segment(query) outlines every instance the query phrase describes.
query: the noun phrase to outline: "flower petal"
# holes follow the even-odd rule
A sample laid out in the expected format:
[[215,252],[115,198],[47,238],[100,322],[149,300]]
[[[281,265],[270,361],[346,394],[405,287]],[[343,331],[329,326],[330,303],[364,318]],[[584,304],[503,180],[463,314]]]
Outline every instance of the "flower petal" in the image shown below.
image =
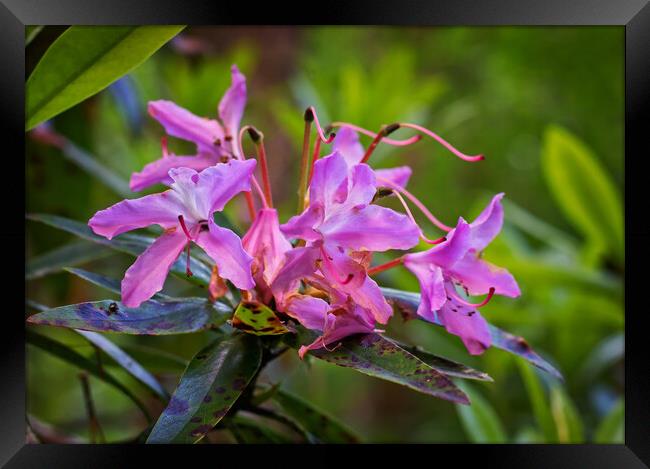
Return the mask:
[[504,193],[499,193],[493,197],[491,201],[488,205],[482,212],[470,225],[472,229],[471,243],[471,247],[478,251],[482,250],[495,238],[502,228],[504,217],[503,207],[501,203]]
[[313,273],[316,269],[316,262],[320,255],[320,249],[313,246],[306,246],[292,249],[286,253],[285,262],[278,272],[271,286],[279,310],[282,311],[285,306],[285,301],[288,295],[296,292],[299,286],[299,280]]
[[435,321],[435,314],[444,304],[447,301],[442,270],[438,267],[432,264],[415,262],[404,261],[405,267],[411,271],[417,278],[420,284],[421,296],[421,300],[417,310],[417,314],[430,321]]
[[254,288],[254,283],[251,272],[252,257],[244,250],[241,240],[235,233],[228,229],[219,226],[215,224],[211,217],[208,221],[209,231],[201,231],[195,242],[214,260],[218,268],[220,276],[231,281],[237,288],[247,290]]
[[173,181],[168,174],[171,169],[182,167],[193,169],[197,171],[201,171],[206,168],[215,165],[219,160],[212,154],[202,154],[197,156],[180,156],[172,155],[163,157],[148,164],[139,172],[132,173],[130,181],[130,189],[135,192],[140,191],[154,184],[159,183],[170,185]]
[[304,326],[308,328],[323,331],[325,324],[327,315],[330,308],[329,304],[325,301],[321,299],[305,295],[294,295],[288,300],[285,312],[290,316],[297,320]]
[[341,203],[346,199],[347,193],[348,167],[343,157],[337,151],[331,154],[318,160],[314,165],[314,169],[309,189],[310,204],[319,204],[323,206],[326,214],[334,203]]
[[220,147],[215,142],[224,140],[224,132],[219,123],[215,120],[199,117],[187,110],[177,105],[171,101],[161,100],[149,102],[148,107],[149,114],[163,125],[167,134],[185,140],[195,143],[201,151],[219,155],[224,154]]
[[254,259],[253,267],[254,275],[259,287],[261,279],[266,286],[271,284],[281,266],[284,262],[286,252],[291,250],[292,246],[280,231],[277,210],[266,208],[259,211],[253,223],[243,238],[242,241],[244,248]]
[[185,213],[185,207],[173,191],[168,190],[162,193],[149,195],[136,199],[129,199],[121,201],[106,209],[98,211],[87,223],[96,234],[104,236],[109,239],[122,233],[156,224],[166,228],[170,228],[178,225],[178,216]]
[[136,307],[162,289],[163,285],[171,267],[185,247],[188,239],[180,229],[164,233],[151,244],[135,261],[126,272],[121,284],[122,303],[128,307]]
[[220,102],[218,108],[220,118],[225,127],[227,135],[237,138],[238,131],[246,103],[247,95],[246,81],[245,76],[241,73],[236,65],[232,65],[231,70],[231,85],[225,93]]
[[505,269],[494,265],[477,257],[476,252],[470,250],[462,259],[455,263],[449,273],[454,279],[459,281],[467,290],[470,295],[480,295],[487,294],[491,288],[494,288],[496,294],[512,297],[518,297],[521,293],[518,284],[512,275]]
[[412,173],[411,167],[407,166],[400,166],[400,167],[380,169],[375,169],[375,174],[377,178],[378,182],[378,186],[381,186],[381,179],[387,180],[391,183],[398,186],[403,188],[406,187]]
[[335,210],[349,210],[354,208],[359,209],[363,208],[371,203],[376,193],[377,187],[375,174],[369,166],[365,164],[359,164],[350,168],[349,172],[347,196],[341,207]]
[[358,251],[364,250],[371,251],[384,251],[392,249],[409,249],[418,244],[420,231],[418,227],[406,216],[398,213],[391,209],[374,205],[370,205],[360,210],[351,210],[337,212],[326,220],[318,229],[329,242]]
[[471,227],[461,217],[456,228],[448,233],[444,242],[426,251],[404,255],[404,263],[410,265],[418,264],[423,265],[435,265],[445,269],[449,269],[466,254],[470,246],[471,236]]
[[324,209],[321,203],[312,202],[304,212],[289,219],[287,223],[281,225],[280,229],[284,235],[291,239],[301,239],[313,242],[322,238],[321,234],[314,229],[323,221],[324,215]]
[[341,154],[349,166],[353,166],[359,163],[364,155],[365,151],[359,140],[359,137],[356,131],[348,127],[343,126],[337,131],[336,136],[332,143],[332,150],[337,151]]
[[250,190],[251,177],[256,165],[256,160],[231,160],[226,163],[219,163],[214,166],[210,166],[199,173],[189,168],[176,168],[169,171],[169,175],[173,182],[170,187],[177,193],[196,221],[210,219],[213,211],[221,211],[227,202],[240,192]]
[[448,300],[438,313],[439,319],[449,333],[459,336],[471,355],[481,355],[491,344],[491,336],[488,324],[478,311],[463,305],[457,302],[452,298],[449,302]]

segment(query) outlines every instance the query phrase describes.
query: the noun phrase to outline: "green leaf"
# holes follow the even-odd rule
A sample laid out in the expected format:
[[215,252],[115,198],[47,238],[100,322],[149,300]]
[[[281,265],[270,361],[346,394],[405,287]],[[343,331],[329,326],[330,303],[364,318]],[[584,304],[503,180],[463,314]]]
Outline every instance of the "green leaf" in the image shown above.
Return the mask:
[[31,330],[27,328],[26,333],[26,339],[27,343],[43,350],[63,360],[72,365],[88,372],[97,378],[114,387],[131,399],[146,416],[147,420],[152,420],[146,408],[138,398],[126,387],[105,370],[99,367],[97,363],[87,358],[61,343]]
[[245,389],[259,368],[261,360],[261,346],[258,338],[251,335],[237,333],[228,339],[216,341],[203,349],[194,356],[184,373],[168,405],[161,415],[148,438],[147,443],[195,443],[205,436],[228,412],[233,404]]
[[574,404],[564,390],[559,386],[556,385],[551,387],[550,397],[551,411],[555,424],[556,434],[560,443],[584,443],[584,433],[583,424],[577,411]]
[[41,25],[42,26],[25,26],[25,47],[27,47],[42,30],[45,27]]
[[[372,333],[353,335],[336,344],[332,344],[330,350],[323,348],[308,351],[310,355],[342,367],[348,367],[365,374],[406,386],[414,390],[436,397],[464,404],[469,404],[468,398],[450,379],[407,351],[388,339],[378,334]],[[313,342],[318,335],[314,332],[298,326],[296,335],[287,335],[285,341],[295,348]]]
[[237,415],[225,424],[235,438],[238,443],[243,444],[286,444],[293,443],[292,440],[265,426],[256,421]]
[[[560,379],[562,379],[562,375],[550,364],[536,353],[532,349],[525,339],[506,332],[492,325],[489,325],[492,341],[492,346],[509,352],[522,357],[534,365]],[[387,288],[381,288],[383,294],[389,303],[400,312],[405,319],[411,319],[416,318],[423,321],[442,326],[439,321],[433,322],[428,321],[417,315],[417,311],[420,301],[420,294]]]
[[39,278],[58,271],[64,267],[77,265],[106,257],[111,254],[111,250],[83,241],[78,241],[60,247],[46,253],[33,258],[27,261],[25,274],[25,278],[28,280]]
[[283,411],[299,424],[304,430],[315,437],[322,442],[327,443],[360,443],[360,438],[336,419],[327,414],[313,405],[294,395],[280,389],[273,397],[273,401],[281,407]]
[[623,398],[619,398],[618,400],[606,417],[601,421],[596,430],[594,438],[594,443],[610,444],[615,443],[624,444],[624,426],[625,408]]
[[554,443],[558,441],[558,437],[548,401],[547,401],[541,381],[533,369],[527,364],[520,361],[516,361],[518,366],[528,394],[529,398],[537,423],[545,438],[545,443]]
[[123,350],[107,338],[95,332],[77,330],[76,332],[82,336],[96,347],[105,353],[131,375],[148,388],[157,396],[166,401],[169,397],[167,393],[154,376],[150,373],[140,364]]
[[619,261],[623,260],[624,251],[623,214],[621,197],[615,186],[590,149],[564,128],[550,125],[545,132],[541,163],[545,177],[553,196],[569,222],[587,238],[597,251],[599,247],[606,247]]
[[129,183],[116,173],[102,164],[99,160],[68,140],[67,139],[61,150],[64,157],[75,164],[109,188],[116,194],[124,198],[131,198],[133,194],[129,187]]
[[417,357],[431,367],[448,376],[458,378],[492,382],[494,381],[487,373],[474,369],[468,366],[437,355],[431,353],[421,349],[417,346],[411,346],[392,340],[395,344]]
[[461,423],[472,443],[507,443],[507,436],[504,430],[500,419],[496,412],[489,402],[477,391],[472,387],[464,383],[458,385],[471,397],[472,406],[465,406],[457,405],[456,407]]
[[96,301],[63,306],[30,316],[27,323],[101,332],[111,332],[138,335],[167,335],[196,332],[201,330],[218,327],[228,319],[232,311],[230,307],[218,302],[213,303],[201,298],[185,298],[161,301],[151,299],[134,308],[125,307],[122,303],[111,300]]
[[[40,222],[61,230],[65,231],[83,239],[123,252],[136,256],[140,255],[154,240],[153,237],[138,235],[131,233],[124,233],[110,240],[94,234],[87,224],[54,215],[44,214],[28,214],[27,218],[31,220]],[[185,258],[176,260],[170,271],[177,276],[195,284],[201,286],[208,286],[210,279],[212,270],[207,265],[193,257],[190,257],[190,267],[193,273],[193,277],[187,277]]]
[[100,91],[142,63],[157,50],[182,30],[184,26],[165,26],[73,26],[66,30],[47,50],[28,79],[26,85],[26,131],[64,111]]
[[250,301],[251,302],[241,302],[236,309],[232,321],[233,327],[247,333],[257,335],[280,335],[289,332],[287,328],[270,308],[262,303]]
[[[121,295],[121,285],[119,280],[102,275],[90,272],[82,269],[74,268],[65,268],[64,270],[85,280],[93,284],[103,288],[117,295]],[[152,296],[152,299],[165,300],[173,299],[171,297],[161,293],[157,293]]]

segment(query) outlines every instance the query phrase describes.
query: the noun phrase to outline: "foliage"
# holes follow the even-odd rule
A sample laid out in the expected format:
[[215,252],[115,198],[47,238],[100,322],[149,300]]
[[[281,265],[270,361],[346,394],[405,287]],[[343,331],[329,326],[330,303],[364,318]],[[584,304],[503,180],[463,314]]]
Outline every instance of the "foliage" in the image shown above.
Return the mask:
[[[88,371],[108,442],[287,442],[428,441],[601,443],[622,441],[624,422],[621,370],[623,355],[623,217],[621,208],[622,86],[621,35],[614,30],[557,28],[552,32],[520,28],[419,30],[387,28],[318,28],[297,31],[305,41],[292,41],[291,67],[269,62],[264,38],[248,38],[233,28],[224,35],[233,39],[217,53],[187,57],[178,41],[153,53],[182,28],[70,28],[54,42],[28,80],[27,129],[56,115],[51,125],[69,139],[59,149],[28,141],[27,188],[39,188],[28,199],[28,297],[44,303],[68,305],[44,310],[28,318],[29,413],[56,424],[57,431],[86,436],[87,423],[74,373]],[[295,207],[295,194],[291,190],[302,131],[301,110],[314,103],[323,122],[353,121],[374,130],[392,121],[419,120],[448,136],[469,152],[484,152],[488,158],[481,170],[464,167],[424,141],[407,151],[386,146],[377,148],[382,167],[406,162],[426,178],[414,178],[413,189],[444,218],[461,211],[466,219],[477,212],[471,201],[503,187],[507,193],[505,230],[484,254],[488,260],[508,268],[519,281],[524,295],[516,302],[499,298],[484,308],[496,346],[514,354],[489,351],[480,357],[467,357],[457,340],[422,322],[408,320],[419,301],[413,277],[393,270],[378,276],[398,298],[393,305],[406,321],[393,320],[386,335],[354,336],[334,350],[316,349],[299,364],[294,349],[312,340],[311,333],[269,309],[262,314],[274,328],[271,336],[251,321],[254,308],[242,306],[234,290],[214,304],[205,298],[212,271],[203,253],[191,253],[192,278],[186,278],[184,260],[177,261],[163,293],[132,310],[120,304],[118,277],[131,259],[149,246],[157,233],[122,234],[109,241],[92,233],[82,220],[120,196],[130,197],[126,176],[159,156],[160,127],[142,118],[148,99],[176,99],[200,115],[213,115],[234,61],[251,77],[256,100],[271,103],[271,110],[250,106],[246,119],[266,132],[279,211],[288,215]],[[241,217],[236,206],[222,215],[237,231]],[[209,31],[187,30],[187,37],[216,41]],[[70,61],[70,50],[82,45],[86,60]],[[40,29],[25,32],[31,45],[40,38]],[[179,155],[188,147],[169,142]],[[127,417],[135,404],[143,415]],[[56,389],[56,400],[42,388]],[[521,344],[520,335],[536,348]]]

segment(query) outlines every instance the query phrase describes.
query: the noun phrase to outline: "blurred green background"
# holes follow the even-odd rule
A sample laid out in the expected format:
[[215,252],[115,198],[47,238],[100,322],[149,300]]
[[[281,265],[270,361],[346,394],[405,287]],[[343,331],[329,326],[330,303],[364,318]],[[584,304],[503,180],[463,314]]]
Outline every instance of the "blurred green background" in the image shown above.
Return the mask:
[[[346,121],[374,130],[391,122],[412,121],[433,129],[466,154],[485,154],[483,163],[465,163],[428,138],[408,147],[379,146],[373,158],[377,167],[408,164],[415,170],[409,186],[444,223],[454,224],[458,216],[475,217],[493,194],[505,191],[506,222],[502,234],[486,251],[485,258],[512,271],[524,293],[518,300],[496,298],[483,310],[487,321],[523,337],[566,376],[563,383],[530,368],[522,360],[492,348],[479,358],[468,355],[458,338],[424,323],[393,318],[387,334],[490,373],[496,382],[463,384],[474,404],[468,409],[316,360],[302,363],[290,352],[271,365],[261,382],[278,383],[338,417],[370,442],[623,442],[623,175],[623,29],[618,27],[524,27],[364,28],[189,27],[143,64],[104,91],[56,117],[50,124],[87,154],[125,179],[161,154],[162,127],[145,113],[148,100],[169,99],[199,115],[215,117],[217,105],[230,80],[229,67],[235,62],[247,77],[249,102],[243,120],[264,131],[275,201],[284,222],[295,210],[304,107],[315,104],[321,122]],[[27,140],[27,211],[60,215],[82,221],[122,198],[81,169],[72,156],[33,140]],[[87,435],[87,422],[77,370],[38,349],[28,347],[28,413],[66,434]],[[58,247],[89,252],[85,244],[49,227],[27,221],[27,297],[49,306],[115,297],[63,271],[50,272]],[[172,337],[111,337],[173,389],[186,361],[208,340],[204,333]],[[90,379],[100,421],[109,442],[135,436],[146,426],[130,401],[98,380]],[[80,264],[86,269],[120,279],[133,259],[107,250],[102,257]],[[61,29],[48,27],[26,48],[28,72]],[[395,269],[380,275],[382,285],[417,291],[417,281],[405,270]],[[38,328],[92,357],[93,349],[72,331]],[[165,287],[172,294],[194,294],[193,287],[170,276]],[[246,221],[244,204],[236,203],[227,211],[233,221]],[[169,147],[179,155],[193,147],[175,139]],[[139,384],[115,368],[114,373],[140,393]],[[441,236],[434,227],[425,224],[429,237]],[[401,129],[396,138],[411,135]],[[152,409],[161,410],[152,398]]]

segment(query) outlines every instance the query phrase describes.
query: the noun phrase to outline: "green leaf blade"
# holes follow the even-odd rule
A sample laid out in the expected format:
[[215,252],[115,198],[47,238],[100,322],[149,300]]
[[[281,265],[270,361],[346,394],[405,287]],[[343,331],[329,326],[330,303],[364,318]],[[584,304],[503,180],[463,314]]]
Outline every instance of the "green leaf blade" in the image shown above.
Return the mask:
[[[365,374],[405,386],[416,391],[453,402],[464,404],[470,404],[467,396],[446,376],[428,365],[415,356],[388,339],[376,333],[353,335],[343,340],[332,351],[324,348],[309,351],[310,355],[342,367],[348,367]],[[296,340],[302,345],[313,341],[316,337],[314,332],[300,327]]]
[[198,332],[205,329],[217,327],[225,322],[232,312],[229,306],[217,302],[213,303],[201,298],[185,298],[162,301],[152,300],[142,303],[138,308],[130,308],[112,300],[106,300],[68,305],[52,309],[30,316],[26,321],[32,324],[45,325],[99,332],[110,332],[137,335],[167,335]]
[[313,405],[290,393],[279,389],[272,398],[282,409],[285,413],[298,423],[303,429],[324,443],[360,443],[360,438],[336,419],[327,414]]
[[259,368],[261,360],[261,346],[257,337],[239,333],[227,339],[212,343],[196,354],[185,371],[168,405],[161,415],[148,438],[146,443],[196,443],[202,438],[224,417],[247,386]]
[[506,443],[508,440],[501,421],[496,412],[489,402],[476,390],[466,384],[459,385],[471,398],[472,402],[472,406],[465,406],[457,405],[456,408],[462,425],[465,431],[473,443]]
[[[562,375],[558,370],[536,353],[524,339],[504,331],[492,325],[489,325],[492,341],[492,346],[507,351],[523,358],[537,367],[549,373],[559,379],[562,379]],[[402,314],[406,318],[410,319],[415,318],[435,325],[442,326],[441,322],[429,322],[416,314],[420,301],[420,294],[387,288],[381,288],[383,294],[388,302]]]
[[83,241],[79,241],[67,244],[29,260],[26,265],[25,279],[29,280],[36,279],[61,270],[65,267],[70,267],[106,257],[111,254],[111,250]]
[[66,110],[103,89],[140,64],[182,30],[185,26],[73,26],[68,29],[51,45],[35,68],[26,83],[26,129],[28,130]]

